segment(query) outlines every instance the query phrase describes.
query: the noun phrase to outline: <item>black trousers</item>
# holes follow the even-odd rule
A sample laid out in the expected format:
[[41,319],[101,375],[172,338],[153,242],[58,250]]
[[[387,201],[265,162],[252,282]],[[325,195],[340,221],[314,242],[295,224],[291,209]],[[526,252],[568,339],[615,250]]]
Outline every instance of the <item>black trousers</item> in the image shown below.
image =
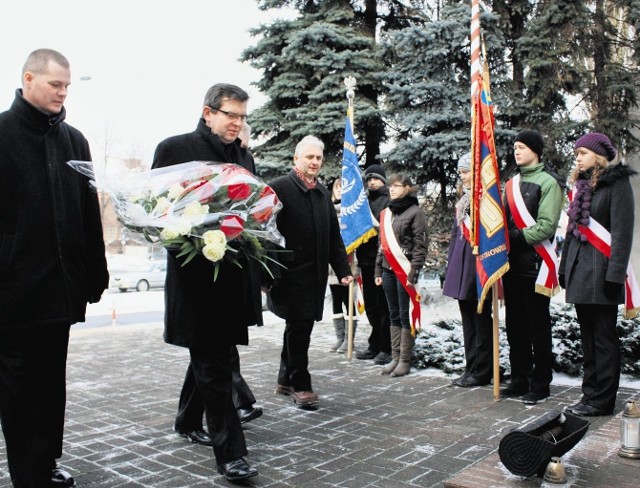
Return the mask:
[[621,359],[620,342],[617,330],[618,305],[612,305],[576,304],[575,306],[581,333],[581,343],[584,357],[583,362],[582,402],[603,410],[608,411],[614,409],[621,373]]
[[363,291],[363,296],[365,307],[365,312],[371,327],[371,331],[368,341],[370,350],[391,353],[389,311],[386,296],[383,287],[375,285],[375,266],[360,266]]
[[286,320],[280,366],[278,377],[278,384],[293,387],[295,391],[313,391],[310,374],[308,370],[308,351],[310,343],[310,339],[314,324],[314,320]]
[[[345,317],[347,317],[349,312],[349,288],[344,286],[340,284],[331,284],[329,286],[332,299],[332,311],[334,316],[341,314]],[[353,309],[354,317],[357,312],[354,303]]]
[[66,365],[70,324],[60,324],[20,330],[0,332],[0,420],[5,439],[8,464],[12,482],[15,488],[41,488],[50,486],[51,472],[57,460],[62,456],[62,450],[66,401]]
[[[205,411],[205,406],[196,384],[196,380],[191,362],[187,369],[180,396],[178,410],[175,422],[176,429],[182,431],[187,431],[199,429],[202,427],[203,416]],[[250,388],[242,376],[240,370],[240,358],[236,346],[232,346],[231,355],[232,381],[232,398],[235,409],[250,408],[256,401],[256,400]]]
[[[240,421],[233,400],[232,390],[233,378],[233,358],[238,355],[236,345],[218,345],[217,347],[200,349],[193,347],[189,349],[191,361],[189,365],[181,393],[179,410],[176,420],[176,428],[184,431],[202,427],[202,405],[204,410],[208,432],[212,440],[214,455],[219,465],[247,454],[246,444]],[[194,422],[190,424],[182,422]]]
[[483,306],[482,314],[477,313],[478,300],[458,300],[462,323],[465,354],[465,375],[482,382],[491,381],[493,368],[493,331],[491,294],[489,294]]
[[552,378],[554,361],[552,349],[551,322],[549,307],[550,298],[535,292],[535,278],[519,276],[508,272],[503,278],[505,301],[505,318],[507,338],[510,350],[509,354],[511,370],[511,384],[518,388],[528,386],[528,392],[549,395]]

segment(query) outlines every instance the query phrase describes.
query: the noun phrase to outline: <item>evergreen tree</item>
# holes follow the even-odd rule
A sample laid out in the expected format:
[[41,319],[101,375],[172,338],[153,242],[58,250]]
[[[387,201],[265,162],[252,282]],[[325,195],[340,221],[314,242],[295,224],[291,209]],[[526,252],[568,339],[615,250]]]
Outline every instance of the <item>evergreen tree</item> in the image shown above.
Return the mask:
[[637,104],[637,38],[635,34],[639,22],[637,14],[640,10],[640,0],[575,2],[570,0],[545,0],[531,3],[533,7],[524,20],[525,30],[516,38],[512,57],[515,64],[527,67],[523,72],[522,109],[513,120],[514,127],[534,127],[546,135],[550,143],[545,150],[545,158],[566,173],[573,164],[573,142],[589,129],[607,133],[622,151],[634,151],[639,142],[630,131],[639,122],[631,120],[629,109]]
[[[381,66],[373,34],[357,21],[350,3],[345,0],[331,0],[315,2],[287,2],[263,1],[261,7],[295,5],[302,9],[299,18],[261,26],[253,31],[253,35],[263,35],[256,45],[245,50],[242,58],[265,72],[257,87],[270,98],[267,104],[252,113],[252,126],[256,135],[266,137],[266,141],[255,149],[262,174],[270,176],[284,173],[290,169],[292,155],[296,144],[304,135],[313,134],[325,141],[325,175],[338,172],[341,163],[347,105],[344,77],[355,76],[357,83],[354,112],[356,137],[363,131],[362,127],[382,127],[380,111],[376,102],[361,94],[378,83],[375,77]],[[382,140],[383,135],[377,130],[376,135]]]

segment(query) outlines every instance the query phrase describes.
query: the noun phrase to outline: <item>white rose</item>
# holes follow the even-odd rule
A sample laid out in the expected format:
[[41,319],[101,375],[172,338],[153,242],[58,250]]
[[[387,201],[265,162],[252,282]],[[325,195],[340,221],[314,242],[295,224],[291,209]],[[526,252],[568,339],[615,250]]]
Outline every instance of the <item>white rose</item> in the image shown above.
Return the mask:
[[183,216],[189,219],[195,225],[202,223],[206,214],[208,214],[208,206],[202,205],[197,201],[193,201],[184,206]]
[[222,244],[218,243],[219,244],[211,244],[205,245],[203,249],[202,248],[202,253],[204,257],[213,262],[216,262],[222,259],[224,256],[226,248],[226,244]]
[[171,240],[176,238],[180,235],[176,228],[172,226],[168,226],[163,229],[160,234],[161,239],[165,241],[167,240]]
[[180,184],[174,184],[169,188],[168,193],[168,197],[172,200],[174,200],[179,197],[183,193],[184,189]]
[[220,230],[209,230],[204,233],[202,237],[206,245],[225,244],[226,246],[226,237],[224,233]]

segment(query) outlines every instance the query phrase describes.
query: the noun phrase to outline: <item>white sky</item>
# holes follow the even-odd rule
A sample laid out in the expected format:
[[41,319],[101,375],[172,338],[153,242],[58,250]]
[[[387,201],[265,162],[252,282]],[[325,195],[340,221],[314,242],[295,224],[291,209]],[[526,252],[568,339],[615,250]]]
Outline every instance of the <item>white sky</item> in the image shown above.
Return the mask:
[[[238,61],[243,49],[258,42],[247,33],[249,28],[271,22],[282,13],[276,11],[269,13],[258,11],[255,0],[186,0],[165,2],[149,0],[110,0],[106,3],[87,0],[70,0],[18,2],[7,0],[0,3],[0,17],[3,23],[0,33],[0,112],[8,109],[14,98],[15,89],[21,87],[21,69],[29,53],[40,47],[54,48],[65,55],[71,63],[72,83],[66,102],[67,122],[81,130],[90,142],[94,160],[102,159],[107,135],[109,142],[109,157],[140,157],[150,163],[156,145],[166,137],[195,130],[206,91],[215,82],[229,82],[239,85],[250,94],[249,113],[266,100],[250,83],[259,79],[261,73]],[[91,77],[90,81],[80,81],[85,76]]]

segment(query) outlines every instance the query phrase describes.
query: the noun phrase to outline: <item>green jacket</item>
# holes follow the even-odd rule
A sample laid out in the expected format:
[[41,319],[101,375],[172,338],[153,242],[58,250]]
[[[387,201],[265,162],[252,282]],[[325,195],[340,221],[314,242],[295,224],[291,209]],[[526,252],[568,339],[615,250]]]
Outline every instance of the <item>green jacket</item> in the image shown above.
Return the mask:
[[508,256],[511,271],[515,274],[533,277],[537,276],[542,260],[538,255],[533,246],[548,239],[553,244],[564,202],[564,193],[558,177],[550,173],[542,162],[536,165],[518,168],[521,174],[520,188],[526,208],[535,220],[535,224],[521,231],[518,230],[507,202],[505,193],[504,202],[510,239],[510,248]]

